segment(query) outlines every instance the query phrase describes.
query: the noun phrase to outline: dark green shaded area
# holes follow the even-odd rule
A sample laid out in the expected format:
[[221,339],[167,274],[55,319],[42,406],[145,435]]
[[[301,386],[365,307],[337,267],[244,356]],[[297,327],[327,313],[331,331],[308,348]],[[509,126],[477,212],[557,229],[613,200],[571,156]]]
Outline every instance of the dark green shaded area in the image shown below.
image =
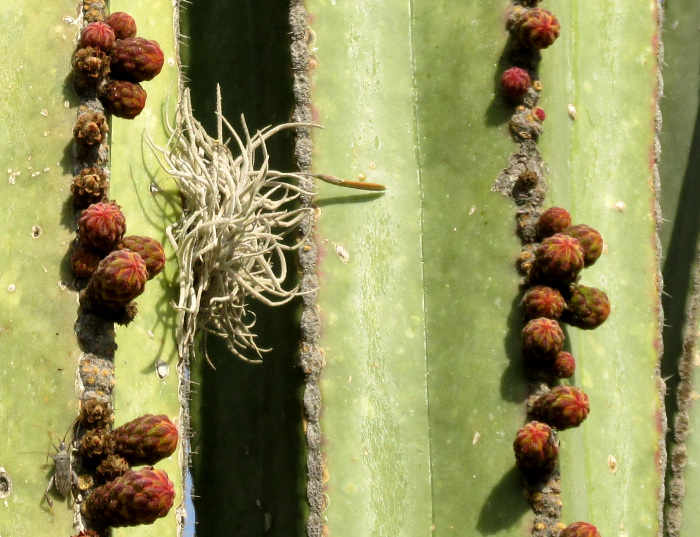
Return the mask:
[[[192,422],[195,437],[191,440],[197,534],[211,536],[254,536],[265,535],[285,537],[303,534],[306,515],[305,442],[303,436],[301,397],[303,377],[296,364],[299,342],[297,302],[280,308],[251,305],[257,319],[258,346],[274,350],[263,355],[263,365],[246,363],[231,355],[220,340],[210,336],[207,349],[216,371],[204,362],[202,353],[198,352],[193,372]],[[235,128],[240,129],[240,115],[244,114],[250,131],[289,121],[293,104],[287,3],[274,0],[254,1],[221,1],[197,2],[186,6],[184,29],[188,38],[183,39],[186,73],[196,116],[210,132],[216,132],[215,109],[216,83],[221,85],[224,114]],[[289,133],[281,133],[267,142],[271,169],[292,171],[293,136]]]
[[664,222],[661,235],[664,256],[663,267],[664,287],[663,306],[665,318],[663,376],[668,379],[666,402],[670,425],[677,410],[676,394],[679,380],[677,372],[683,344],[686,310],[689,302],[700,227],[700,109],[700,48],[688,45],[700,39],[700,4],[686,0],[676,0],[667,4],[664,38],[665,53],[664,80],[664,97],[661,102],[663,126],[660,138],[662,153],[659,169],[662,183],[661,206]]
[[[251,132],[272,125],[288,122],[292,112],[293,100],[288,15],[289,5],[278,0],[215,0],[204,3],[186,4],[183,13],[185,36],[181,40],[185,65],[186,86],[190,88],[195,115],[210,132],[215,132],[215,115],[216,85],[221,84],[224,115],[235,128],[240,128],[240,117],[242,113]],[[289,169],[292,164],[292,150],[293,138],[291,132],[278,134],[267,143],[272,167],[276,169]]]
[[[199,356],[193,372],[193,428],[196,434],[192,440],[194,489],[198,534],[236,536],[273,535],[286,536],[303,534],[305,497],[304,446],[301,424],[302,411],[298,387],[304,379],[296,366],[296,334],[288,327],[289,320],[295,320],[296,307],[279,308],[279,319],[264,318],[259,331],[261,344],[276,345],[274,352],[265,354],[263,365],[248,364],[230,354],[221,340],[211,337],[207,347],[216,371]],[[281,333],[290,335],[286,346]]]
[[[661,102],[663,127],[660,138],[662,149],[660,169],[662,186],[661,207],[665,221],[661,235],[665,256],[663,270],[665,291],[663,306],[665,315],[663,376],[668,379],[666,400],[669,423],[673,428],[678,408],[677,393],[679,382],[679,365],[682,353],[692,352],[693,332],[699,328],[688,324],[687,312],[692,300],[697,301],[692,295],[692,284],[697,270],[696,259],[700,229],[700,106],[700,49],[696,45],[700,36],[700,4],[691,0],[674,0],[666,2],[666,21],[664,27],[665,64],[663,72],[665,97]],[[685,468],[681,537],[691,537],[700,534],[700,518],[696,507],[700,501],[700,472],[697,465],[700,458],[699,414],[696,401],[690,400],[689,425],[692,431],[687,440],[687,464]],[[693,377],[694,391],[698,392],[698,377],[692,365],[686,370]],[[670,451],[674,446],[673,436],[675,431],[671,428],[666,441]],[[684,329],[689,337],[685,342],[688,346],[684,348]],[[670,483],[671,467],[669,467],[667,483]],[[690,355],[685,359],[694,360],[695,356]]]

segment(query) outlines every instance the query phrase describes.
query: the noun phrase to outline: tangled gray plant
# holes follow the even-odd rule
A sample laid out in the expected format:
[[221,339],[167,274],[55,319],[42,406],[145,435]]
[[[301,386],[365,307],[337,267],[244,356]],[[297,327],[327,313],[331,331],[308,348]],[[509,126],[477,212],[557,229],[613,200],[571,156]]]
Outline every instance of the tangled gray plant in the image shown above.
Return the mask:
[[[299,288],[284,289],[287,273],[285,252],[296,248],[285,243],[284,238],[295,229],[310,209],[292,204],[304,191],[290,181],[302,179],[300,175],[269,170],[266,140],[282,130],[310,124],[289,123],[262,130],[251,137],[242,116],[244,138],[240,137],[221,113],[221,92],[217,91],[217,138],[211,138],[193,115],[189,90],[185,90],[179,107],[176,127],[167,125],[170,135],[166,147],[158,147],[147,134],[148,142],[165,171],[174,178],[182,198],[182,218],[167,229],[167,235],[178,256],[180,290],[178,304],[177,335],[180,357],[189,357],[196,334],[215,334],[225,338],[228,348],[241,359],[260,363],[261,353],[252,330],[255,323],[254,315],[246,309],[249,296],[271,306],[285,304],[299,294]],[[234,155],[223,138],[224,124],[235,141],[240,154]],[[245,351],[253,351],[259,358],[250,359]]]

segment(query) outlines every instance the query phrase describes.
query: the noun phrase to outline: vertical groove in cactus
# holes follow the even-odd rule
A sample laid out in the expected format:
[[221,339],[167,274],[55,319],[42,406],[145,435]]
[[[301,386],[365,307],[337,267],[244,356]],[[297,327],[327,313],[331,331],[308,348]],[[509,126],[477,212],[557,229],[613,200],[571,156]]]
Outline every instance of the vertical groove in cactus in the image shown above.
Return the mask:
[[[351,177],[361,173],[390,187],[385,196],[367,203],[347,203],[324,188],[319,189],[320,303],[327,364],[321,383],[328,497],[327,524],[332,534],[408,535],[455,530],[478,534],[520,535],[532,520],[513,461],[511,443],[524,415],[525,384],[519,347],[520,318],[513,204],[489,189],[516,146],[507,137],[509,110],[497,90],[499,56],[505,45],[505,1],[497,9],[480,3],[414,2],[410,6],[359,1],[341,5],[307,2],[315,30],[313,88],[315,111],[325,129],[314,134],[314,169]],[[576,221],[601,230],[609,250],[582,282],[605,289],[613,302],[613,315],[595,334],[569,328],[569,346],[580,365],[575,381],[591,397],[591,416],[580,429],[562,433],[562,481],[565,522],[588,520],[610,535],[624,526],[630,534],[655,535],[659,532],[660,446],[664,416],[657,371],[659,330],[653,182],[656,97],[656,5],[625,6],[602,0],[591,6],[551,6],[562,23],[562,38],[542,55],[543,106],[548,114],[541,146],[552,194],[545,204],[569,207]],[[569,103],[577,107],[578,120],[569,119]],[[346,264],[338,254],[341,248],[351,254]],[[415,140],[415,152],[406,152],[407,140]]]
[[663,187],[661,199],[664,221],[662,236],[665,251],[664,270],[665,293],[663,302],[666,319],[664,330],[664,377],[669,377],[667,399],[669,423],[673,428],[667,438],[669,447],[669,467],[667,473],[666,537],[690,537],[700,532],[700,518],[695,507],[700,499],[699,475],[697,469],[700,450],[697,398],[698,384],[697,368],[699,291],[697,250],[700,227],[697,208],[700,192],[698,185],[700,138],[698,116],[700,51],[687,45],[697,39],[700,20],[700,4],[686,0],[667,4],[664,31],[665,62],[664,71],[664,98],[661,103],[664,122],[661,139],[663,150],[660,169]]
[[[167,260],[165,270],[147,284],[145,292],[137,299],[138,313],[134,321],[126,327],[117,326],[116,341],[119,346],[115,354],[116,384],[114,397],[116,426],[146,413],[164,414],[184,427],[188,422],[182,419],[179,395],[185,380],[180,378],[177,349],[174,333],[175,313],[171,305],[179,290],[175,255],[165,235],[165,228],[179,219],[180,199],[173,183],[161,169],[145,138],[146,129],[157,145],[164,145],[167,139],[166,118],[172,125],[178,98],[179,70],[174,31],[175,8],[170,0],[157,0],[146,3],[114,0],[110,2],[110,12],[124,11],[132,15],[136,21],[139,36],[158,41],[165,54],[165,63],[159,76],[142,84],[148,95],[145,110],[133,120],[112,118],[111,177],[110,197],[121,206],[127,222],[127,234],[151,236],[164,244]],[[187,456],[179,449],[174,455],[158,463],[155,467],[166,471],[175,486],[176,496],[173,509],[168,515],[152,524],[114,530],[114,536],[135,536],[176,535],[178,526],[176,510],[182,501],[182,468]],[[170,372],[162,380],[155,369],[159,363]]]
[[[303,436],[300,394],[302,378],[298,368],[299,330],[297,301],[279,308],[256,305],[252,299],[249,303],[257,318],[255,330],[258,346],[273,349],[262,354],[262,364],[245,363],[228,352],[223,342],[214,336],[208,337],[207,350],[216,370],[205,363],[199,348],[193,367],[194,392],[192,406],[192,422],[197,435],[192,439],[193,473],[198,532],[207,536],[264,535],[284,537],[303,534],[307,508],[304,501],[306,481],[304,462],[306,450]],[[274,0],[231,1],[218,0],[187,5],[183,15],[187,28],[184,49],[189,57],[187,71],[195,115],[210,133],[216,133],[215,108],[216,85],[221,84],[224,115],[240,133],[240,114],[244,115],[252,134],[255,130],[289,121],[293,99],[290,68],[288,4]],[[273,135],[267,144],[271,168],[292,172],[293,131]],[[295,259],[289,256],[290,273],[294,273]],[[235,24],[220,24],[221,20],[240,21]]]
[[667,492],[665,529],[667,537],[674,537],[694,535],[698,528],[698,518],[694,508],[700,491],[697,485],[698,476],[697,463],[700,443],[695,432],[698,428],[697,389],[697,381],[695,370],[698,364],[698,343],[700,326],[700,258],[696,256],[693,285],[688,294],[685,321],[682,334],[682,351],[678,359],[678,372],[677,387],[673,394],[676,405],[671,416],[673,429],[668,441],[669,449],[669,467],[667,473]]
[[675,394],[678,380],[677,375],[679,358],[682,352],[683,328],[692,281],[692,266],[700,232],[697,206],[700,201],[700,184],[696,179],[700,171],[700,124],[698,120],[700,85],[700,78],[688,74],[700,70],[700,51],[688,46],[697,36],[697,27],[700,22],[700,6],[693,1],[672,2],[667,6],[664,36],[665,55],[664,80],[664,97],[661,102],[663,117],[663,128],[661,134],[662,156],[660,167],[663,187],[661,201],[664,222],[661,235],[664,249],[664,293],[663,304],[666,320],[664,331],[664,358],[663,377],[669,377],[667,403],[671,417],[676,409]]
[[0,201],[2,219],[0,271],[0,361],[2,365],[0,403],[0,465],[12,479],[12,493],[0,501],[0,534],[20,537],[71,532],[73,516],[72,506],[53,491],[49,495],[54,503],[55,521],[44,498],[44,493],[53,472],[53,462],[43,468],[49,443],[49,434],[31,425],[43,427],[62,437],[77,414],[74,382],[79,353],[73,330],[77,309],[76,294],[68,285],[72,278],[67,260],[69,245],[73,237],[73,210],[68,194],[73,172],[71,151],[76,99],[67,77],[77,31],[75,3],[64,1],[50,3],[28,1],[3,3],[0,7],[0,53],[4,59],[0,77],[0,161],[3,172]]

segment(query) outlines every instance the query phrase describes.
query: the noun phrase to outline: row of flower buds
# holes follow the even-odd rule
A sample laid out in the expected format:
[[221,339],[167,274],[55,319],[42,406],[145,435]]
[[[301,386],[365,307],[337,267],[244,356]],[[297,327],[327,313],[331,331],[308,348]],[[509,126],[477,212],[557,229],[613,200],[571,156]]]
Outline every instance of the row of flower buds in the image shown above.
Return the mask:
[[[603,253],[603,239],[599,232],[587,225],[573,225],[568,210],[553,206],[541,214],[535,226],[535,239],[541,242],[524,266],[527,271],[527,283],[531,286],[525,294],[521,303],[526,324],[522,332],[522,350],[529,365],[557,378],[571,378],[576,368],[574,356],[563,350],[565,336],[559,321],[581,329],[595,329],[609,317],[610,305],[607,295],[602,290],[578,284],[581,271],[595,263]],[[590,413],[589,397],[575,386],[559,385],[540,395],[532,402],[529,414],[532,420],[518,431],[514,444],[516,464],[526,478],[536,481],[552,473],[558,464],[558,450],[557,431],[579,426]],[[586,522],[576,522],[563,529],[559,537],[600,537],[596,527]]]
[[[81,294],[81,304],[84,308],[127,324],[136,312],[131,302],[144,291],[146,282],[163,270],[165,259],[162,245],[154,239],[137,235],[126,236],[126,219],[119,206],[108,198],[109,183],[106,170],[98,165],[85,167],[73,180],[71,191],[75,207],[83,210],[78,220],[78,241],[74,246],[71,257],[71,268],[78,279],[89,279],[87,287]],[[121,117],[135,117],[142,109],[145,102],[145,93],[137,82],[153,79],[162,69],[164,56],[157,42],[136,37],[137,30],[134,18],[124,12],[116,12],[101,20],[91,22],[82,29],[80,41],[73,62],[78,90],[92,89],[98,90],[107,111]],[[93,147],[105,141],[95,133],[107,133],[106,117],[99,110],[80,110],[74,133],[78,147]],[[117,102],[110,98],[110,88],[116,84],[136,84],[137,89],[129,92],[142,92],[143,96],[138,107],[131,106],[128,99]],[[122,114],[124,106],[132,110],[127,115]],[[111,73],[111,83],[105,77]]]
[[[586,225],[572,225],[570,214],[562,208],[552,208],[542,213],[531,236],[519,231],[525,242],[540,241],[539,246],[526,251],[520,260],[520,266],[527,275],[526,281],[529,288],[521,302],[526,324],[522,332],[522,349],[529,367],[547,378],[567,379],[573,376],[576,368],[575,357],[563,350],[565,337],[559,321],[584,329],[593,329],[603,323],[610,313],[610,304],[604,291],[578,284],[579,272],[595,263],[603,251],[603,241],[599,233]],[[559,36],[561,28],[558,19],[548,10],[537,7],[539,0],[517,1],[506,23],[510,38],[508,58],[511,64],[500,76],[501,93],[517,107],[510,121],[511,134],[520,142],[535,139],[542,134],[546,113],[537,105],[542,87],[537,71],[541,51],[552,45]],[[537,482],[551,475],[557,469],[559,445],[556,432],[580,425],[590,413],[589,397],[577,387],[560,385],[538,396],[531,403],[529,414],[531,421],[518,431],[514,444],[516,464],[528,481]],[[539,191],[539,178],[535,172],[527,171],[520,174],[513,191],[516,202],[518,192],[527,193],[526,202],[536,206],[544,200],[545,191]],[[584,522],[577,522],[566,527],[561,526],[559,537],[600,537],[596,527]],[[528,212],[523,212],[525,223],[529,217]]]
[[500,79],[502,91],[506,98],[517,105],[515,113],[510,122],[511,133],[520,140],[535,138],[542,133],[542,124],[546,118],[545,110],[536,106],[542,86],[539,80],[535,79],[536,73],[531,66],[533,56],[538,55],[539,51],[552,45],[559,35],[560,27],[558,19],[548,10],[536,7],[515,6],[510,15],[507,24],[511,37],[512,57],[521,64],[510,67],[503,72]]
[[[101,414],[94,412],[99,403],[81,413],[81,424],[86,427],[91,427],[79,442],[78,450],[85,465],[93,467],[98,480],[103,484],[92,490],[81,506],[81,513],[98,526],[129,526],[151,523],[169,512],[174,500],[174,485],[163,470],[154,470],[151,465],[175,453],[178,442],[178,429],[165,415],[143,415],[111,431],[107,430],[111,419],[105,419],[107,414],[111,417],[111,409]],[[137,471],[132,466],[150,465]]]
[[[126,234],[126,219],[119,205],[109,199],[108,158],[107,136],[109,129],[105,111],[121,118],[132,119],[142,111],[146,102],[146,93],[140,83],[154,78],[163,68],[164,56],[158,43],[138,37],[134,19],[129,14],[119,12],[106,16],[104,2],[84,0],[85,20],[90,22],[83,29],[72,63],[76,90],[82,99],[73,133],[75,141],[76,171],[81,170],[70,187],[74,205],[80,212],[77,223],[78,238],[72,249],[71,268],[79,281],[87,282],[80,294],[81,309],[107,322],[100,328],[114,335],[110,322],[128,323],[137,312],[133,300],[144,291],[146,283],[164,269],[165,257],[162,245],[152,238]],[[113,430],[114,416],[110,395],[114,385],[114,365],[108,352],[103,354],[101,349],[87,351],[81,362],[81,377],[85,387],[78,419],[83,433],[78,442],[80,458],[87,472],[79,482],[80,489],[88,492],[80,510],[92,528],[80,533],[81,537],[102,537],[109,533],[109,527],[149,524],[168,513],[173,505],[175,494],[174,486],[164,471],[152,468],[153,464],[173,454],[178,444],[178,428],[164,415],[144,415]],[[139,470],[133,466],[150,465]]]
[[[576,366],[574,356],[563,350],[565,337],[560,321],[581,329],[594,329],[601,325],[610,315],[610,304],[606,292],[577,283],[581,270],[595,263],[602,253],[603,239],[596,230],[585,225],[572,226],[570,214],[563,209],[555,207],[544,211],[537,224],[537,233],[542,242],[535,252],[528,276],[528,283],[533,285],[525,294],[521,303],[526,324],[522,331],[522,350],[529,366],[556,378],[571,378],[575,372]],[[561,430],[579,425],[588,415],[588,397],[577,388],[560,386],[541,396],[532,404],[531,415]],[[557,214],[558,225],[554,225],[551,216]]]
[[82,92],[97,92],[107,111],[118,117],[132,119],[142,112],[146,102],[147,95],[140,82],[151,80],[161,72],[164,61],[164,53],[157,42],[136,36],[137,30],[134,19],[125,12],[111,13],[104,21],[90,23],[83,28],[79,44],[73,58],[73,68],[76,75],[76,88]]

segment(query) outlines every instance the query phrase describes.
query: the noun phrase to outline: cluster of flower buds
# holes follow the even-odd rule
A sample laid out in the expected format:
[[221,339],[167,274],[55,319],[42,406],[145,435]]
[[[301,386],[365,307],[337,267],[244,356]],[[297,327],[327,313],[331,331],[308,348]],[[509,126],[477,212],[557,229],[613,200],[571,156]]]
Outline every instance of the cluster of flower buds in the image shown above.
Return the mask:
[[137,30],[134,19],[125,12],[111,13],[104,21],[91,22],[83,28],[80,41],[73,58],[73,68],[76,75],[76,88],[83,93],[98,93],[107,111],[120,118],[133,119],[144,109],[147,95],[140,83],[151,80],[161,72],[164,61],[164,53],[157,42],[136,36]]
[[[78,241],[74,247],[71,257],[71,267],[77,278],[89,279],[87,287],[81,294],[81,304],[94,312],[104,312],[109,317],[113,317],[115,312],[121,314],[134,299],[144,292],[146,282],[161,272],[165,264],[165,254],[162,246],[156,239],[140,236],[125,236],[126,228],[126,220],[119,205],[112,201],[102,201],[91,204],[83,210],[78,220]],[[127,315],[124,320],[129,321],[132,315]]]
[[[522,331],[522,349],[529,367],[543,374],[544,378],[572,378],[576,367],[574,356],[563,350],[565,337],[560,321],[581,329],[592,329],[598,327],[609,317],[610,305],[607,295],[602,290],[578,284],[581,271],[595,263],[603,253],[603,239],[596,230],[586,225],[572,225],[571,215],[563,208],[553,207],[544,211],[534,225],[530,235],[532,241],[540,241],[533,249],[525,250],[532,255],[521,266],[527,276],[526,281],[529,286],[521,303],[526,324]],[[531,421],[518,431],[513,445],[517,466],[528,480],[535,482],[551,475],[558,463],[558,431],[579,426],[587,417],[590,411],[589,398],[580,388],[560,384],[532,399],[529,414]],[[563,529],[559,537],[600,537],[596,527],[584,522],[577,522]]]
[[517,107],[510,123],[511,132],[518,140],[523,140],[535,138],[542,134],[543,129],[542,125],[546,117],[544,110],[536,106],[542,86],[537,76],[536,67],[539,57],[539,51],[552,45],[559,35],[560,31],[559,21],[550,11],[537,7],[527,7],[518,5],[514,7],[508,19],[507,26],[511,36],[509,57],[514,65],[505,70],[501,75],[500,82],[502,94]]
[[130,470],[92,491],[81,506],[81,513],[95,524],[101,526],[121,527],[152,523],[159,518],[166,516],[172,507],[175,495],[174,486],[168,477],[165,471],[148,467],[138,470]]
[[153,79],[163,68],[164,56],[158,43],[138,37],[134,19],[126,13],[118,12],[104,17],[94,10],[86,20],[92,21],[83,28],[73,62],[76,89],[82,97],[93,99],[81,104],[74,129],[75,151],[80,171],[73,179],[70,189],[75,207],[82,210],[78,223],[79,239],[73,247],[70,264],[77,278],[90,281],[81,295],[81,305],[86,309],[125,324],[132,319],[136,311],[132,301],[144,291],[145,283],[161,271],[166,260],[160,242],[147,237],[125,236],[126,221],[119,205],[109,199],[109,180],[106,168],[108,125],[106,116],[94,99],[98,95],[106,110],[119,117],[132,118],[139,114],[145,105],[146,93],[138,83]]
[[[79,451],[85,464],[93,467],[99,481],[104,484],[91,491],[82,507],[82,513],[94,523],[101,526],[129,526],[152,523],[155,519],[165,516],[172,506],[174,497],[174,486],[164,471],[148,467],[134,471],[133,466],[152,465],[174,453],[178,443],[178,429],[167,416],[146,414],[111,431],[106,427],[95,427],[95,423],[89,424],[83,416],[84,412],[81,416],[81,423],[86,427],[92,426],[80,440]],[[106,425],[102,422],[96,425]]]
[[569,378],[574,374],[575,362],[572,355],[563,351],[564,333],[559,324],[563,322],[580,329],[594,329],[601,325],[610,315],[610,302],[604,291],[578,283],[581,271],[595,263],[603,252],[603,240],[599,232],[587,225],[572,225],[570,213],[563,208],[553,207],[544,211],[535,225],[536,238],[541,241],[527,267],[527,281],[531,286],[523,297],[522,306],[526,324],[522,334],[522,349],[530,365],[546,369],[558,378]]
[[111,395],[115,383],[113,356],[116,346],[112,321],[127,325],[136,313],[134,299],[143,293],[147,282],[164,269],[165,257],[162,245],[153,238],[126,234],[126,218],[119,205],[109,197],[108,144],[108,113],[131,120],[144,109],[147,93],[140,84],[159,75],[164,63],[163,52],[157,42],[138,37],[135,21],[130,15],[120,12],[105,16],[105,2],[86,0],[83,4],[84,26],[72,62],[76,92],[82,98],[73,132],[77,173],[70,188],[77,215],[77,238],[72,249],[70,263],[80,288],[81,315],[85,330],[104,339],[81,358],[80,377],[85,388],[78,418],[82,435],[77,443],[82,463],[87,472],[81,491],[94,487],[82,502],[81,511],[90,527],[76,537],[96,537],[110,534],[110,527],[149,524],[168,513],[174,502],[174,486],[165,472],[149,466],[174,453],[178,444],[178,428],[164,415],[144,415],[113,430],[114,416]]

